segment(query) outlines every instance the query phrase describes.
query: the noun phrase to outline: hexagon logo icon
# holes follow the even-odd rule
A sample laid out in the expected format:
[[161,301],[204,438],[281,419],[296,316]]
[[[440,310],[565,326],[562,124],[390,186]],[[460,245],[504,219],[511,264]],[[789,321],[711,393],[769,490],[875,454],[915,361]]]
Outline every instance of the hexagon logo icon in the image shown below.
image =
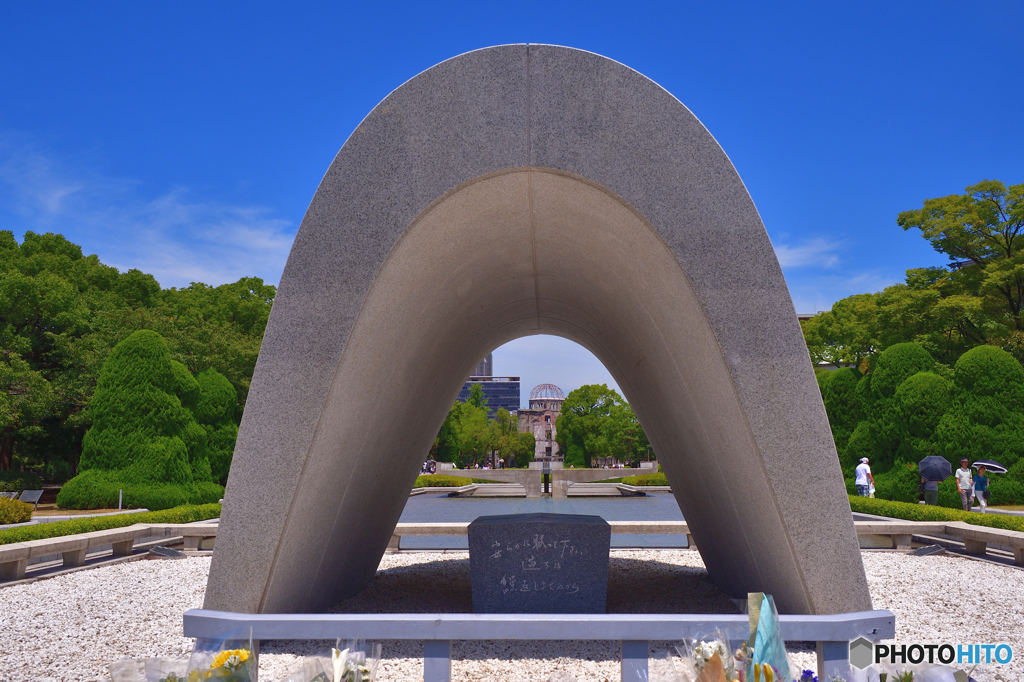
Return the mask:
[[850,664],[857,669],[862,670],[872,664],[873,654],[873,643],[863,637],[859,638],[851,642],[849,646],[849,656]]

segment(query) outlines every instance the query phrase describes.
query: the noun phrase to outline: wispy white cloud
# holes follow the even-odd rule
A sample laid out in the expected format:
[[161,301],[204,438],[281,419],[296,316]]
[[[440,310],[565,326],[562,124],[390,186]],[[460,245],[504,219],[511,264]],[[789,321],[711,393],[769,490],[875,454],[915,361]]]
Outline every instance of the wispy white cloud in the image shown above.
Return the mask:
[[838,265],[839,259],[837,253],[841,246],[839,243],[825,239],[815,238],[806,241],[798,245],[776,244],[774,248],[780,264],[783,268],[811,266],[828,268]]
[[275,285],[279,280],[295,233],[295,226],[267,207],[235,204],[197,198],[185,187],[168,188],[155,196],[146,196],[137,181],[105,176],[86,164],[66,162],[22,134],[2,133],[0,137],[0,211],[16,217],[23,229],[58,232],[120,270],[136,268],[154,275],[162,286],[186,286],[194,280],[216,285],[247,276],[258,276]]

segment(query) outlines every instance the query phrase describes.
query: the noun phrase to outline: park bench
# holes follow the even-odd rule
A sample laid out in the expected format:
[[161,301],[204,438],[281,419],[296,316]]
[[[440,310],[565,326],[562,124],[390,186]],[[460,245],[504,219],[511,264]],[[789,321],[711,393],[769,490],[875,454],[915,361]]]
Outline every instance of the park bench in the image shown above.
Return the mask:
[[1024,533],[1004,529],[987,527],[974,525],[963,522],[946,523],[945,534],[960,539],[964,543],[966,551],[971,554],[985,556],[988,543],[996,544],[1011,548],[1014,556],[1014,564],[1024,567]]
[[72,568],[84,565],[88,550],[107,545],[112,547],[112,555],[117,557],[131,555],[136,540],[158,536],[183,538],[186,551],[197,551],[201,546],[202,542],[216,536],[217,524],[135,524],[131,526],[29,541],[0,546],[0,580],[19,580],[24,578],[29,560],[40,557],[61,554],[63,567]]
[[893,547],[897,549],[910,549],[913,535],[929,535],[944,534],[947,522],[881,521],[854,521],[858,536],[871,535],[887,536],[892,539]]
[[[356,637],[373,640],[422,640],[424,644],[424,682],[448,682],[450,678],[450,641],[515,640],[584,640],[617,641],[621,642],[621,679],[625,682],[646,682],[648,678],[648,650],[650,641],[677,641],[705,635],[719,628],[729,639],[744,640],[750,635],[748,615],[660,614],[249,614],[195,609],[184,613],[184,636],[200,638],[216,638],[238,628],[252,627],[252,640],[348,640]],[[849,642],[861,636],[876,641],[895,637],[895,617],[889,610],[827,615],[780,615],[781,634],[786,641],[813,641],[817,643],[820,678],[849,671]]]
[[201,548],[203,541],[215,538],[217,534],[218,524],[195,523],[193,524],[149,524],[148,528],[155,534],[161,532],[167,537],[181,536],[184,540],[185,551],[197,551]]

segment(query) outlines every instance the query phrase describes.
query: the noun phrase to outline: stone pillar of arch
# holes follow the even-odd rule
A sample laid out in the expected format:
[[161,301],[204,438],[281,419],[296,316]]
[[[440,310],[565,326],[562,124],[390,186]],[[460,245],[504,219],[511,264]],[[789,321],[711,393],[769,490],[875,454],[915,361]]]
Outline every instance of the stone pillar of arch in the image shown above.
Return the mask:
[[360,590],[374,574],[430,445],[465,377],[486,353],[519,336],[544,333],[570,338],[595,354],[615,377],[653,444],[712,579],[731,596],[770,591],[783,613],[829,613],[870,609],[870,597],[832,437],[785,280],[761,220],[737,172],[716,141],[684,105],[648,78],[603,56],[555,45],[507,45],[470,52],[436,65],[402,85],[371,111],[342,147],[317,189],[295,239],[271,314],[238,437],[204,607],[253,613],[319,611]]

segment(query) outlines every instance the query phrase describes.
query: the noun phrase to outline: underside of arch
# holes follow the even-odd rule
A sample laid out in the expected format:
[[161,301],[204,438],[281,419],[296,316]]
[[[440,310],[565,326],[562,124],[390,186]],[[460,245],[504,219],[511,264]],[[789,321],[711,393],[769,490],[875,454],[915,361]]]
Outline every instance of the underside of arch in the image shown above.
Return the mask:
[[[729,594],[768,590],[785,612],[820,613],[871,608],[863,569],[828,426],[780,270],[754,207],[722,151],[684,107],[640,75],[597,55],[547,46],[506,46],[466,54],[421,74],[384,100],[346,143],[314,198],[293,248],[271,317],[238,440],[206,600],[207,608],[260,612],[320,610],[359,590],[374,573],[427,450],[463,380],[481,356],[513,338],[542,333],[567,337],[592,351],[615,377],[652,441],[712,577]],[[630,142],[648,148],[647,163],[610,153]],[[659,117],[642,114],[653,103],[665,108]]]

